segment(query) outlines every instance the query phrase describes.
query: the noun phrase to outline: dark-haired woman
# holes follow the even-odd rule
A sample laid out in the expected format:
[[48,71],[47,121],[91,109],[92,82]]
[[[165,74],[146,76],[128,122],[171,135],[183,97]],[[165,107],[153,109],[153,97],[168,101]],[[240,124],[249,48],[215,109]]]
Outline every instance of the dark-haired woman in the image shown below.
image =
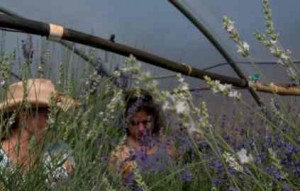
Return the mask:
[[121,175],[125,184],[130,185],[132,176],[135,170],[139,170],[141,172],[150,172],[162,170],[172,161],[175,156],[175,150],[171,141],[168,141],[162,134],[161,129],[164,125],[159,107],[155,102],[151,94],[146,91],[141,90],[139,91],[130,91],[125,93],[125,100],[126,104],[125,111],[126,128],[127,136],[113,151],[110,156],[108,166],[109,170],[121,173]]

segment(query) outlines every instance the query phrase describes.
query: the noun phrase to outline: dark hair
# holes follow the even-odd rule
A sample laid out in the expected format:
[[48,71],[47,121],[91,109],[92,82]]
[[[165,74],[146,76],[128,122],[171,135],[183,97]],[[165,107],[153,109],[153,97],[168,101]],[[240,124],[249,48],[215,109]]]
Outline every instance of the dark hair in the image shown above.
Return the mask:
[[[145,112],[153,117],[154,127],[153,132],[152,130],[153,135],[158,136],[162,127],[164,126],[164,122],[161,115],[161,111],[159,105],[155,103],[155,102],[152,96],[148,91],[142,89],[139,89],[135,90],[125,91],[124,95],[125,107],[125,118],[131,117],[132,116],[136,113],[140,111],[145,111]],[[128,130],[126,127],[127,132],[127,136],[129,134]]]

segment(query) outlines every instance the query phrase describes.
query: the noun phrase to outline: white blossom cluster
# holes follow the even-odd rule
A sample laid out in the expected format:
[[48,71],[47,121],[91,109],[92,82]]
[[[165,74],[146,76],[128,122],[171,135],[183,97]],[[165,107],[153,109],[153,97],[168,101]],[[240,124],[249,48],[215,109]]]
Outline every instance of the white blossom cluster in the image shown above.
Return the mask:
[[242,166],[238,163],[236,158],[231,154],[227,152],[224,152],[222,155],[226,163],[228,163],[230,167],[239,172],[243,172],[244,170]]
[[[262,43],[266,47],[267,47],[271,54],[278,59],[278,63],[284,67],[289,77],[293,82],[299,80],[297,68],[295,66],[291,57],[291,51],[287,49],[286,51],[278,42],[279,34],[275,32],[274,25],[272,18],[272,13],[269,4],[269,0],[263,0],[263,5],[265,22],[266,30],[266,34],[259,32],[255,32],[256,39]],[[231,39],[236,43],[237,47],[237,52],[243,56],[248,58],[249,54],[250,47],[248,43],[244,41],[242,41],[236,28],[235,27],[234,22],[227,16],[223,16],[223,24],[224,28],[229,34]]]
[[5,88],[9,79],[11,74],[10,75],[11,69],[10,70],[11,66],[11,59],[14,59],[15,55],[14,55],[15,53],[12,54],[8,56],[7,55],[3,55],[3,57],[0,62],[0,86]]
[[136,86],[140,86],[140,82],[143,81],[148,81],[151,79],[151,75],[150,72],[146,73],[141,72],[141,68],[142,64],[132,55],[129,56],[129,57],[125,59],[124,63],[121,67],[117,69],[112,73],[112,77],[114,78],[122,84],[125,83],[126,85],[126,87],[131,85]]
[[278,61],[277,62],[284,67],[287,73],[291,80],[297,80],[298,76],[297,72],[292,59],[291,56],[291,51],[287,49],[288,50],[285,50],[282,48],[277,40],[278,39],[271,39],[267,38],[264,34],[256,32],[255,35],[258,41],[262,42],[269,50],[272,55],[278,59]]
[[247,154],[247,150],[244,148],[243,148],[235,154],[237,154],[237,157],[235,157],[231,154],[227,152],[224,152],[222,155],[226,163],[228,163],[230,167],[234,169],[239,172],[243,172],[244,170],[243,166],[240,164],[248,164],[253,162],[253,158],[251,154]]
[[225,30],[229,33],[230,37],[237,45],[237,52],[243,56],[243,57],[247,57],[249,54],[250,47],[248,43],[244,41],[242,41],[239,35],[237,30],[234,25],[234,23],[228,16],[224,16],[223,19],[223,25]]
[[163,106],[163,110],[175,110],[177,114],[189,114],[190,110],[188,100],[190,97],[189,91],[189,87],[187,83],[185,81],[181,74],[177,74],[177,79],[178,77],[179,84],[178,88],[174,89],[174,93],[172,94],[171,94],[168,92],[163,92],[165,98]]
[[194,133],[200,131],[197,127],[198,124],[196,124],[192,116],[193,110],[194,109],[192,105],[191,98],[192,100],[191,95],[189,91],[189,87],[187,83],[185,81],[181,74],[177,74],[177,78],[179,83],[179,86],[173,90],[172,94],[169,92],[162,92],[163,101],[162,108],[164,111],[168,110],[174,112],[178,118],[180,122],[186,129],[189,133]]
[[69,176],[69,175],[66,168],[63,163],[68,157],[69,156],[65,153],[61,156],[52,156],[47,152],[46,154],[45,152],[44,160],[45,170],[47,175],[46,184],[48,184],[51,186],[49,187],[54,187],[58,182],[68,178]]
[[137,80],[144,84],[145,88],[151,92],[152,92],[153,95],[159,95],[159,86],[158,88],[159,83],[158,81],[153,79],[151,73],[149,72],[142,72],[137,76],[138,78]]
[[111,99],[109,104],[107,105],[106,110],[103,117],[103,122],[107,122],[111,120],[114,120],[115,116],[114,117],[114,112],[117,111],[118,106],[122,103],[122,99],[123,91],[121,90],[116,90],[116,92],[114,94],[113,98]]
[[244,148],[241,149],[241,150],[237,152],[237,155],[239,160],[241,164],[246,164],[252,162],[253,162],[253,156],[251,154],[247,154],[247,150]]
[[176,111],[177,114],[185,114],[189,113],[189,106],[187,101],[183,99],[180,99],[180,96],[176,95],[170,94],[170,92],[163,92],[165,97],[165,99],[162,108],[164,111],[168,110],[172,110]]
[[129,56],[129,57],[125,59],[125,67],[123,67],[119,70],[123,73],[139,74],[141,70],[141,63],[132,55]]
[[284,67],[287,73],[291,80],[296,81],[294,80],[298,80],[298,76],[296,68],[291,57],[291,51],[287,49],[286,51],[280,44],[278,40],[279,36],[279,34],[275,32],[273,20],[272,22],[272,14],[271,9],[269,4],[269,0],[263,0],[263,5],[265,22],[266,30],[266,35],[260,32],[256,32],[255,35],[257,40],[262,43],[265,47],[267,47],[269,51],[272,55],[278,59],[278,63]]
[[189,85],[181,75],[182,74],[177,74],[177,78],[180,85],[172,91],[174,92],[171,93],[167,91],[162,91],[162,109],[165,111],[170,111],[174,112],[187,132],[191,134],[194,138],[198,135],[202,135],[203,133],[202,128],[206,128],[211,127],[208,119],[209,117],[207,110],[206,103],[204,102],[201,103],[201,108],[196,107],[193,103],[192,99],[192,95],[190,94]]
[[200,124],[200,126],[203,127],[212,127],[212,126],[209,121],[209,116],[208,112],[207,103],[203,101],[202,103],[201,101],[200,109],[196,107],[195,106],[195,110],[197,114],[197,115],[200,119],[199,118]]
[[96,70],[94,70],[92,74],[89,77],[88,81],[86,81],[86,85],[89,86],[88,93],[89,94],[90,94],[96,91],[96,90],[100,83],[102,78],[101,75],[100,76]]
[[226,96],[231,97],[237,100],[240,100],[241,98],[241,93],[236,90],[234,90],[231,84],[223,84],[219,82],[221,81],[216,80],[212,80],[210,77],[206,76],[204,76],[204,80],[205,79],[207,83],[210,87],[212,89],[213,93],[220,93]]

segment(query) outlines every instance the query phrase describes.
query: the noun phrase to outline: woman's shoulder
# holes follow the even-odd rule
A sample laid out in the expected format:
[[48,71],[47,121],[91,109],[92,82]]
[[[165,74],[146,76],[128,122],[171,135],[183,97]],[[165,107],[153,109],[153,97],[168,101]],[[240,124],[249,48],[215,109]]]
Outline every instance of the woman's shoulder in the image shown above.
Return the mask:
[[131,147],[130,147],[126,144],[126,140],[124,138],[111,152],[109,156],[108,163],[108,169],[110,170],[114,170],[119,169],[123,162],[129,159],[133,151]]
[[115,158],[122,161],[123,160],[124,160],[129,157],[132,149],[124,142],[118,145],[112,150],[110,154],[110,158]]

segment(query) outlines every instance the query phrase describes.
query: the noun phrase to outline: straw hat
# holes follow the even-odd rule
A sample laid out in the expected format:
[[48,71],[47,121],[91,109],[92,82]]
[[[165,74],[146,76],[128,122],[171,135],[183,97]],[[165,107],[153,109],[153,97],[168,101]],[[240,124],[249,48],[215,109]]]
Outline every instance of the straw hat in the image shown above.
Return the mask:
[[69,109],[69,108],[78,104],[78,102],[71,98],[56,91],[54,85],[50,80],[42,79],[29,79],[26,81],[22,81],[15,83],[11,84],[8,89],[5,100],[0,104],[0,112],[6,112],[15,109],[20,106],[24,103],[28,103],[31,106],[42,107],[46,107],[54,104],[60,108],[65,111]]

